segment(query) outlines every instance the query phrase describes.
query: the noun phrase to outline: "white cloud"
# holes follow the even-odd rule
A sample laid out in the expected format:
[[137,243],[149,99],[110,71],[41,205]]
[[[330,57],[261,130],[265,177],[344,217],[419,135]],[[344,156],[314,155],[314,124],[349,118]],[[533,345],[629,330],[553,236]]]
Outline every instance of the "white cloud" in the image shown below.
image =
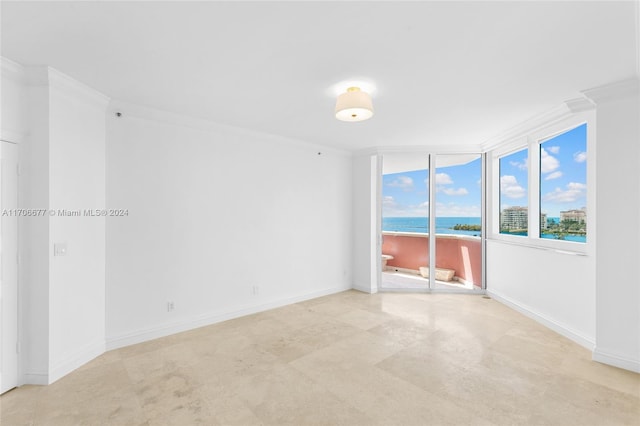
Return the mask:
[[468,191],[464,188],[462,187],[457,189],[449,188],[444,188],[441,190],[444,194],[452,196],[457,196],[468,195]]
[[405,176],[400,176],[395,179],[387,184],[387,186],[392,187],[403,189],[403,190],[408,191],[413,189],[413,180],[411,177]]
[[542,173],[549,173],[556,170],[560,165],[559,161],[554,157],[548,154],[544,148],[541,148],[540,168]]
[[587,153],[585,152],[577,152],[573,154],[574,161],[578,162],[579,163],[585,162],[587,159]]
[[396,203],[393,197],[391,196],[384,196],[382,202],[383,206],[396,206]]
[[448,174],[444,173],[437,173],[436,176],[436,185],[454,184],[451,178]]
[[527,170],[528,168],[528,163],[527,165],[528,157],[521,161],[523,162],[511,161],[509,162],[511,166],[516,167],[521,170]]
[[563,176],[563,173],[560,171],[556,171],[549,174],[545,177],[545,180],[551,180],[559,178]]
[[516,177],[511,175],[505,175],[500,178],[500,190],[501,194],[509,198],[515,199],[524,197],[526,195],[526,191],[517,181]]
[[558,146],[549,146],[551,147],[547,147],[546,149],[553,154],[558,154],[560,150],[560,147]]
[[384,196],[382,201],[383,215],[387,217],[423,217],[428,215],[428,209],[429,203],[426,201],[418,205],[408,205],[398,204],[392,196]]
[[548,193],[543,196],[543,201],[559,203],[571,203],[576,201],[586,196],[586,184],[572,182],[566,185],[566,190],[558,187],[553,191]]
[[476,205],[461,205],[453,203],[444,204],[440,203],[436,203],[436,215],[440,217],[481,217],[481,211],[480,206]]

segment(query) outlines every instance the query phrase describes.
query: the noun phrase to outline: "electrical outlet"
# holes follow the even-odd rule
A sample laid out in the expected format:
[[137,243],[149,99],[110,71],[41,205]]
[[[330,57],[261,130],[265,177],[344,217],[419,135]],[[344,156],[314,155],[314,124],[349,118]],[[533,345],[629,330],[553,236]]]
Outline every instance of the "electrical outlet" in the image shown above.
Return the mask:
[[259,295],[260,291],[260,290],[259,286],[255,285],[253,285],[252,288],[252,294],[255,296]]
[[173,301],[169,301],[168,303],[167,301],[167,312],[170,312],[174,310],[175,306],[174,307],[174,303]]
[[67,243],[65,242],[63,243],[54,243],[54,256],[66,256],[67,252]]

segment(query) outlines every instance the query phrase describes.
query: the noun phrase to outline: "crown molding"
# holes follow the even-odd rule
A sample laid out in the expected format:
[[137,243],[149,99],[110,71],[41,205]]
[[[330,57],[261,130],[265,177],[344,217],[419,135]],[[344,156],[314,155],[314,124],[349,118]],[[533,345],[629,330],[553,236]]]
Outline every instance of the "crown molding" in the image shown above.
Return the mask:
[[116,113],[121,113],[123,118],[132,118],[156,122],[162,124],[169,125],[182,126],[190,129],[212,133],[233,133],[250,137],[266,139],[275,143],[283,143],[300,147],[305,147],[320,151],[326,154],[331,153],[335,155],[349,157],[353,155],[351,151],[311,142],[303,140],[249,129],[220,123],[211,120],[198,118],[144,106],[116,100],[112,100],[109,105],[107,111],[110,116],[114,118]]
[[49,86],[49,66],[25,66],[24,69],[26,78],[25,83],[30,86],[34,87],[43,86]]
[[89,102],[93,103],[102,108],[106,108],[110,101],[110,98],[106,95],[79,81],[59,71],[54,68],[48,67],[49,84],[53,88],[61,91],[62,93],[69,94],[75,97],[79,97]]
[[482,152],[482,147],[479,145],[410,145],[406,146],[382,146],[365,148],[353,152],[353,156],[358,157],[381,154],[381,155],[388,154],[422,154],[426,155],[433,154],[477,154]]
[[565,101],[567,108],[573,113],[577,113],[585,111],[593,110],[597,107],[593,102],[588,99],[583,97],[584,98],[577,98]]
[[532,132],[541,127],[549,125],[562,120],[570,116],[573,112],[568,104],[564,103],[552,109],[526,120],[504,132],[493,137],[481,144],[483,152],[489,151],[506,143],[522,137]]
[[600,86],[582,91],[583,95],[596,104],[598,104],[632,96],[637,96],[640,86],[639,80],[636,76],[628,79]]
[[54,68],[47,66],[25,66],[26,84],[31,87],[47,87],[61,94],[71,96],[82,99],[99,107],[106,109],[110,99],[108,96],[73,78],[65,74]]
[[25,70],[23,66],[7,58],[0,56],[0,72],[2,75],[2,77],[6,77],[16,81],[24,83],[26,78],[25,75]]

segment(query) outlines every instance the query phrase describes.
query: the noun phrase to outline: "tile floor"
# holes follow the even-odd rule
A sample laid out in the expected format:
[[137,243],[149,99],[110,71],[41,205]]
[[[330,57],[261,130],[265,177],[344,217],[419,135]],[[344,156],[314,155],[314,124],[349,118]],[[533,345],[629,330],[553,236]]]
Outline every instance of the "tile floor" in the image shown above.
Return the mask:
[[48,387],[25,386],[0,396],[0,425],[10,425],[422,425],[640,425],[640,375],[590,361],[590,352],[493,300],[474,295],[389,293],[372,295],[348,291],[108,352]]
[[[381,288],[385,291],[398,291],[402,290],[415,291],[427,291],[429,287],[429,279],[425,278],[418,274],[401,271],[396,271],[391,269],[382,272],[381,281]],[[467,284],[456,281],[448,281],[450,282],[435,280],[435,288],[439,290],[465,290],[482,291],[480,287],[475,287],[471,284]]]

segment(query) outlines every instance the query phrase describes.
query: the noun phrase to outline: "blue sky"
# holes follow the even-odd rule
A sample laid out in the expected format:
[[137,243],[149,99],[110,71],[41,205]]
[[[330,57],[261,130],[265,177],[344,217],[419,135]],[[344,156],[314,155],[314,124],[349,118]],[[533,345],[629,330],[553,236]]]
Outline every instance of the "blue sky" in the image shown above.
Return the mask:
[[[480,217],[481,207],[481,160],[479,158],[466,164],[446,167],[437,167],[436,172],[436,215],[440,217]],[[383,175],[383,217],[428,217],[428,170],[414,171]]]
[[[541,211],[551,217],[559,217],[560,210],[578,209],[586,206],[586,123],[576,128],[543,142],[540,146],[540,193]],[[527,182],[527,159],[528,153],[526,149],[501,158],[500,163],[500,209],[511,206],[527,206],[528,195]]]

